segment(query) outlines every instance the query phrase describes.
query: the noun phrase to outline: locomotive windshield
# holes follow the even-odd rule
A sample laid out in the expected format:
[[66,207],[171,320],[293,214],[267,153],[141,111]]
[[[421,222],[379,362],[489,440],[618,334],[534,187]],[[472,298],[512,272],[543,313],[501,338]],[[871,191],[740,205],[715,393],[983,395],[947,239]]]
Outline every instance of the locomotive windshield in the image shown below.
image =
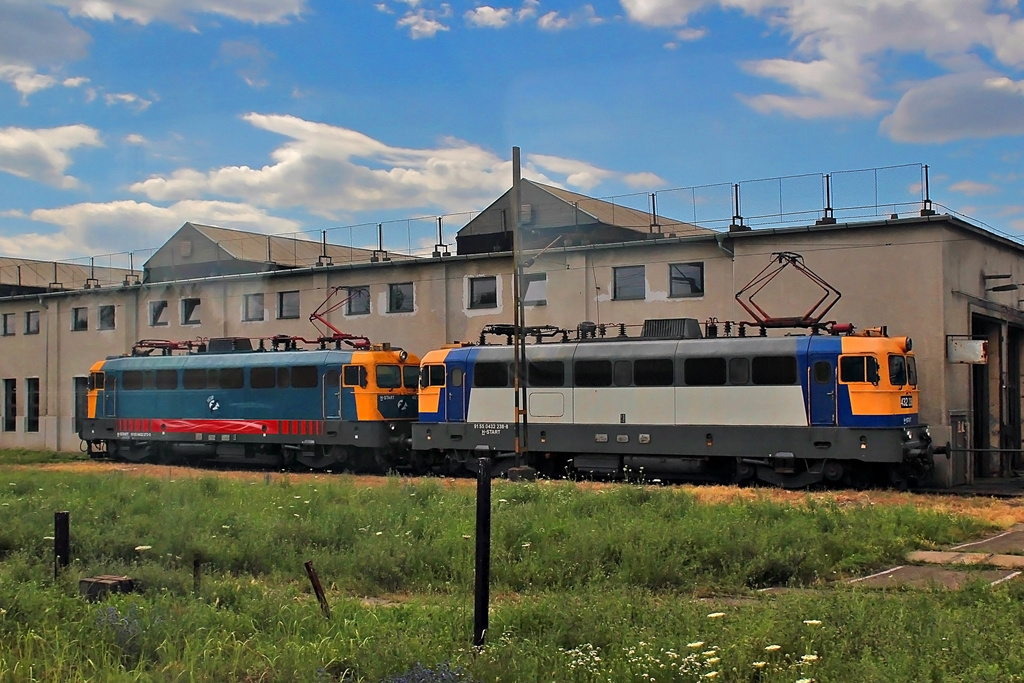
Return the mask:
[[888,360],[888,364],[890,383],[894,386],[902,386],[907,384],[907,368],[905,356],[900,355],[889,355]]
[[907,372],[909,384],[916,387],[918,384],[918,379],[916,365],[916,360],[914,356],[906,356],[907,366]]
[[400,388],[402,385],[402,372],[400,366],[396,365],[376,365],[376,383],[379,388]]

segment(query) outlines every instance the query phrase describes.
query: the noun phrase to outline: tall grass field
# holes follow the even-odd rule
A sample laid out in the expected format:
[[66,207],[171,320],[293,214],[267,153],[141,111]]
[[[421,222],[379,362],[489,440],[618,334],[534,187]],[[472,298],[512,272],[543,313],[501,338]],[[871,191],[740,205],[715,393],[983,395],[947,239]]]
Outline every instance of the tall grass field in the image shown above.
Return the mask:
[[[960,590],[889,591],[852,587],[843,580],[900,563],[908,550],[940,548],[979,537],[993,528],[979,519],[914,506],[853,504],[820,493],[783,503],[761,494],[703,503],[693,488],[629,484],[584,487],[573,482],[494,483],[492,501],[490,612],[484,646],[472,646],[476,488],[452,480],[387,478],[374,485],[346,475],[249,474],[241,478],[152,467],[148,477],[126,468],[76,471],[46,467],[64,456],[7,451],[0,459],[0,682],[59,681],[557,682],[638,681],[1024,681],[1024,587],[1013,581],[994,587],[975,582]],[[80,595],[79,580],[107,573],[135,578],[138,590],[91,601]],[[70,512],[71,564],[54,572],[54,514]],[[315,597],[303,564],[310,561],[326,591],[329,619]]]

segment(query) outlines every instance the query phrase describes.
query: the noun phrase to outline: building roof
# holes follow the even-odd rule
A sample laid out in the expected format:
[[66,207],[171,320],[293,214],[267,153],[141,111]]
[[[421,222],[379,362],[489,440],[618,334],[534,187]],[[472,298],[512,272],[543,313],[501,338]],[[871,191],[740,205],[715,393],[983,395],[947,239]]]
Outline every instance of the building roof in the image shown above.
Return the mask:
[[0,291],[3,296],[50,291],[59,291],[85,289],[100,287],[122,286],[137,279],[139,272],[127,269],[56,261],[45,261],[21,258],[0,257]]
[[265,272],[325,265],[340,265],[371,262],[377,259],[406,260],[414,257],[303,239],[238,230],[187,222],[145,263],[145,282],[159,282],[233,274]]

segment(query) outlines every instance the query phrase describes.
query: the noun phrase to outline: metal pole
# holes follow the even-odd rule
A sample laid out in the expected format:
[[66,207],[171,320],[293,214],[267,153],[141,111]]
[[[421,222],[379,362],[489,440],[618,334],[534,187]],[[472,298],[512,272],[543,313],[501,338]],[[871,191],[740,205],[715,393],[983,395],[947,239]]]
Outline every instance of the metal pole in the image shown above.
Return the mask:
[[521,171],[519,147],[512,147],[513,185],[510,193],[513,234],[513,250],[514,262],[513,275],[515,344],[514,363],[514,385],[515,467],[521,467],[524,463],[524,455],[528,450],[526,411],[527,398],[524,378],[525,362],[524,308],[521,289],[522,277],[522,241],[520,231]]
[[56,579],[59,573],[60,569],[68,566],[70,561],[70,543],[69,520],[69,511],[60,511],[55,513],[54,520],[54,578]]
[[474,616],[474,646],[479,647],[484,644],[488,623],[491,513],[491,492],[490,459],[486,457],[478,458],[478,471],[476,517],[475,601]]

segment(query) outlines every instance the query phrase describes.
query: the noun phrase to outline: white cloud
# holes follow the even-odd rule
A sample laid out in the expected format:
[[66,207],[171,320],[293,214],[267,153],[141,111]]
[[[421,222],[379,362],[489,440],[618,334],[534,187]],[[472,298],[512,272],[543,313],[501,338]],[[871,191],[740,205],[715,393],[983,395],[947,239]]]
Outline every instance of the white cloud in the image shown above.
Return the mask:
[[523,4],[516,14],[517,21],[524,21],[532,18],[537,15],[539,4],[540,6],[539,0],[525,0]]
[[401,28],[408,28],[410,35],[413,39],[430,38],[434,37],[439,31],[448,31],[449,27],[439,21],[438,17],[443,16],[432,10],[419,9],[415,11],[409,11],[397,22],[397,26]]
[[966,138],[987,138],[1005,135],[1024,135],[1024,95],[1017,87],[1007,87],[1005,81],[989,72],[970,72],[937,77],[910,87],[893,110],[881,123],[882,130],[899,142],[929,143],[944,142]]
[[108,106],[113,106],[119,104],[123,104],[128,106],[138,112],[145,111],[153,102],[133,93],[109,93],[104,96],[105,101]]
[[[1015,2],[994,3],[989,0],[931,0],[922,3],[903,0],[699,0],[619,0],[629,19],[644,26],[673,29],[680,40],[694,15],[708,10],[738,11],[791,38],[792,53],[744,62],[743,67],[749,72],[775,82],[792,92],[744,94],[740,98],[762,113],[776,112],[803,118],[851,116],[873,116],[893,108],[891,101],[900,101],[891,117],[899,119],[906,114],[898,110],[935,91],[935,82],[922,93],[920,84],[887,82],[883,76],[900,73],[900,55],[920,56],[948,77],[978,70],[979,54],[991,60],[992,77],[1001,80],[997,87],[1013,89],[1021,86],[999,72],[1000,65],[1015,73],[1024,66],[1024,22]],[[970,135],[977,135],[992,118],[999,119],[997,135],[1016,128],[991,112],[980,112],[980,124],[966,123],[962,128]],[[885,126],[899,141],[916,137],[897,126]],[[951,138],[957,137],[951,126],[943,126]],[[678,44],[671,40],[665,47],[674,48]]]
[[999,188],[992,184],[966,180],[949,185],[949,190],[970,196],[974,196],[990,194],[994,194],[998,192]]
[[464,19],[468,25],[475,27],[500,29],[508,25],[513,20],[513,11],[509,8],[500,8],[496,9],[489,6],[481,6],[463,13]]
[[70,77],[64,79],[61,84],[65,87],[73,88],[80,87],[90,82],[90,79],[86,77]]
[[41,90],[52,87],[57,84],[57,79],[52,76],[38,73],[32,68],[27,66],[7,64],[8,65],[0,65],[0,81],[10,82],[22,96],[26,97]]
[[75,188],[79,184],[77,179],[63,173],[71,163],[69,151],[82,146],[102,146],[97,129],[79,124],[46,129],[0,128],[0,170],[21,177],[65,189]]
[[83,203],[52,209],[37,209],[29,215],[34,221],[56,225],[60,230],[52,233],[32,233],[9,237],[0,236],[0,252],[7,255],[37,257],[42,253],[57,259],[78,257],[88,254],[111,253],[113,244],[121,252],[155,249],[165,242],[172,232],[188,221],[274,234],[299,231],[300,227],[295,221],[271,216],[261,209],[244,204],[215,201],[183,201],[164,207],[142,202],[126,200],[106,203]]
[[71,15],[86,17],[93,20],[110,21],[121,19],[145,25],[155,21],[184,23],[190,15],[218,15],[244,22],[260,24],[273,23],[285,23],[293,18],[301,16],[306,6],[306,0],[48,0],[49,4],[65,7]]
[[[272,152],[272,163],[260,167],[226,166],[206,172],[185,168],[133,184],[129,189],[154,201],[174,201],[205,196],[232,199],[267,208],[299,208],[332,220],[369,210],[435,210],[446,214],[484,206],[507,189],[511,181],[510,161],[482,148],[456,139],[445,139],[437,146],[421,149],[394,147],[356,131],[288,116],[250,113],[244,119],[255,127],[287,137],[288,141]],[[598,168],[582,162],[545,155],[529,155],[522,174],[544,183],[569,185],[589,189],[604,181],[619,181],[633,186],[663,184],[654,174],[626,174]]]
[[137,145],[143,145],[147,143],[147,141],[142,135],[138,134],[129,134],[124,137],[124,141],[128,144]]
[[597,15],[592,5],[587,4],[564,18],[558,11],[552,11],[545,14],[538,19],[538,28],[549,31],[559,31],[570,28],[574,28],[585,25],[595,25],[603,23],[603,19]]

